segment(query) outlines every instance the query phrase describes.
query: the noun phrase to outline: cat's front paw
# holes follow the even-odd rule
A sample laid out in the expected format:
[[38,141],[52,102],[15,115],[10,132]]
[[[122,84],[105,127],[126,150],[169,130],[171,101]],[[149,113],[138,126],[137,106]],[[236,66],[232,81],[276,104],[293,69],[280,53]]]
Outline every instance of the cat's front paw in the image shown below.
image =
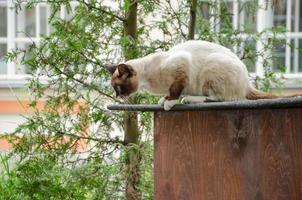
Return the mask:
[[171,110],[172,107],[177,104],[178,100],[165,100],[164,103],[164,110],[167,111]]
[[181,103],[184,104],[193,104],[202,103],[206,101],[206,97],[202,96],[186,96],[182,98]]
[[159,105],[163,106],[165,101],[166,101],[166,97],[161,97],[159,101],[158,102]]
[[189,98],[187,97],[183,97],[181,100],[181,104],[190,104],[191,102]]

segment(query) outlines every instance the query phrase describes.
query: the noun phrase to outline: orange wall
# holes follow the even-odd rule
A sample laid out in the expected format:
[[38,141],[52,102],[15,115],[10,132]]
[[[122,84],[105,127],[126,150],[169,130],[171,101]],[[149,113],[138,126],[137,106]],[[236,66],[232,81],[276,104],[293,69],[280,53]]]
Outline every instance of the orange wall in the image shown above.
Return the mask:
[[[29,101],[25,101],[7,100],[0,100],[0,115],[11,114],[31,114],[33,111],[33,109],[28,107]],[[11,146],[6,139],[2,138],[0,138],[0,151],[6,151],[10,149],[11,147]],[[44,105],[44,102],[42,101],[37,103],[37,107],[38,109],[42,109]]]
[[[0,100],[0,114],[29,114],[33,112],[33,109],[28,106],[29,102],[30,101],[25,101],[7,100]],[[39,101],[37,104],[36,108],[41,111],[44,106],[45,102],[43,101]]]
[[[22,114],[29,115],[33,113],[34,109],[30,107],[29,106],[29,101],[6,100],[0,100],[0,115],[4,115],[9,114],[7,115],[13,114],[17,114],[15,115]],[[2,138],[0,138],[0,151],[8,151],[11,147],[11,146],[6,139]],[[75,148],[79,151],[83,151],[87,149],[87,142],[84,140],[78,140],[75,146]],[[44,109],[45,101],[38,101],[36,107],[36,109],[40,111]],[[77,112],[80,106],[84,106],[84,102],[79,102],[74,108],[74,112]],[[83,132],[83,136],[87,133]]]
[[6,139],[0,139],[0,151],[8,151],[11,147],[11,146]]

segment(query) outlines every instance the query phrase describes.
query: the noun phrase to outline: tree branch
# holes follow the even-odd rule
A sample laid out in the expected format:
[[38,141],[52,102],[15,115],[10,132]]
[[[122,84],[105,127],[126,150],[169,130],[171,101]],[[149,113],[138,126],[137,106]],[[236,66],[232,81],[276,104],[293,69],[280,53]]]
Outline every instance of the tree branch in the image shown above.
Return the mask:
[[112,17],[117,19],[123,22],[127,21],[125,20],[127,19],[123,19],[125,18],[119,16],[112,11],[111,10],[107,10],[101,7],[102,6],[98,7],[92,6],[92,5],[88,3],[84,0],[76,0],[79,2],[85,5],[89,8],[91,9],[95,9],[101,12],[111,16]]

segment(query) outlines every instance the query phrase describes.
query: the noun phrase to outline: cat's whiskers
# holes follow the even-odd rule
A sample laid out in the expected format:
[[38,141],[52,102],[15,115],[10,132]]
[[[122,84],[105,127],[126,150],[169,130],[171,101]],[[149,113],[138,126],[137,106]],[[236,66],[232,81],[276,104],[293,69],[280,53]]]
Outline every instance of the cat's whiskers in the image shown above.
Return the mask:
[[130,101],[129,100],[127,97],[123,96],[120,97],[125,101],[125,104],[126,102],[129,106],[129,110],[132,111],[134,110],[134,107],[132,105],[134,104]]
[[120,97],[124,100],[125,103],[130,104],[132,103],[125,97],[123,96]]

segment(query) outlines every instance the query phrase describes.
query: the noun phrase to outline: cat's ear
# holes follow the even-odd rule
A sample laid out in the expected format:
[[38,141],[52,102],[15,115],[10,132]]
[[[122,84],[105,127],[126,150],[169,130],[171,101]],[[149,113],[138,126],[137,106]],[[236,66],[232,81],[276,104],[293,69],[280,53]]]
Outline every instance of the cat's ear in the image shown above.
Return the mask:
[[120,76],[126,75],[127,77],[131,77],[137,73],[135,71],[130,65],[126,64],[119,64],[117,67],[118,71]]
[[107,70],[112,74],[114,73],[118,66],[117,64],[107,64],[105,65],[104,65]]

